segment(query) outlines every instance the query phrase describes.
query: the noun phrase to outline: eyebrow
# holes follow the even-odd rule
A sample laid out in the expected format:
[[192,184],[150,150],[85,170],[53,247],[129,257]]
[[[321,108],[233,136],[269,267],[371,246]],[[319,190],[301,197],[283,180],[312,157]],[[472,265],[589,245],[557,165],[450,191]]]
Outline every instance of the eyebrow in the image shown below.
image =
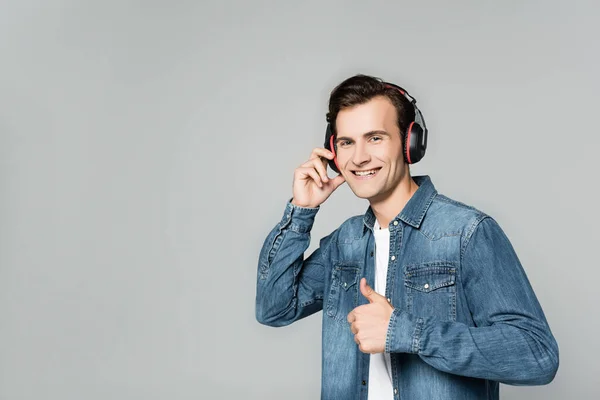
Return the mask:
[[[361,136],[364,138],[367,138],[371,136],[377,135],[381,135],[390,137],[390,135],[388,132],[381,130],[374,130],[365,133]],[[353,141],[353,139],[349,137],[342,136],[335,139],[337,144],[339,141],[346,140]]]

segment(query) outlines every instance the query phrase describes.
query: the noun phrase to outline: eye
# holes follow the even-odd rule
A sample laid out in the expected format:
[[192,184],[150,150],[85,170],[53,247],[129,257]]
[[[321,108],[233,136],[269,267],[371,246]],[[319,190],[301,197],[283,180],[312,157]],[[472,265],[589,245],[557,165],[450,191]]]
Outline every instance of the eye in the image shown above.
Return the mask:
[[370,138],[372,139],[370,140],[375,141],[381,141],[381,137],[377,136],[374,136]]
[[350,144],[350,141],[346,140],[342,140],[338,142],[339,147],[340,146],[344,146]]

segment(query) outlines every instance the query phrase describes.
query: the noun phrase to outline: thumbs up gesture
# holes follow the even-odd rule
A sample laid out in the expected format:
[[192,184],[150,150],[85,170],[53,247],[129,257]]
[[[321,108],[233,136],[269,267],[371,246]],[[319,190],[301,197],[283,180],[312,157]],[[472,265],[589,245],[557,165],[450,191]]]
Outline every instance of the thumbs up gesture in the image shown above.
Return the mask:
[[348,315],[347,320],[350,325],[351,332],[354,334],[354,339],[362,353],[381,353],[385,351],[386,336],[390,318],[393,311],[393,308],[386,298],[373,290],[367,283],[365,277],[360,280],[360,290],[362,294],[370,303],[354,308]]

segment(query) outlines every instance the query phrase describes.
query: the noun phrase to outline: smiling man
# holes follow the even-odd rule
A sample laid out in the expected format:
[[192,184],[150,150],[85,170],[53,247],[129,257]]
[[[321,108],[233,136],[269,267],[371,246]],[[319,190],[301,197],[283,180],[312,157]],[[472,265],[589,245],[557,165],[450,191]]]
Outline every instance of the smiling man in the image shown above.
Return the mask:
[[[313,150],[309,159],[295,170],[292,197],[286,205],[283,217],[266,237],[259,256],[257,277],[256,318],[260,323],[271,326],[284,326],[322,310],[322,399],[408,399],[412,400],[461,399],[499,399],[499,382],[515,385],[542,385],[552,381],[558,368],[558,347],[525,272],[509,240],[495,220],[483,212],[438,193],[429,176],[411,176],[409,166],[419,161],[425,154],[427,135],[424,119],[413,98],[403,89],[374,77],[358,75],[344,81],[333,90],[330,97],[325,146]],[[320,240],[319,247],[306,259],[304,253],[310,245],[310,232],[321,204],[345,181],[355,195],[369,201],[365,215],[351,217],[330,234]],[[338,175],[329,179],[326,168],[328,164]]]

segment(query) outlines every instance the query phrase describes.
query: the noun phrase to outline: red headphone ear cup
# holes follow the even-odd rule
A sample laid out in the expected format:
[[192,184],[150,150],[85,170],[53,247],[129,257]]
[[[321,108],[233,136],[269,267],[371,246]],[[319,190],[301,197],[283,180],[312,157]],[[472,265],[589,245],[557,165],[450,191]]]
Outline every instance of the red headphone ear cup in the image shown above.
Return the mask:
[[418,123],[412,122],[409,126],[406,137],[405,144],[405,158],[408,164],[414,164],[420,161],[423,157],[425,153],[425,146],[423,141],[424,137],[424,130]]
[[[336,167],[336,168],[335,172],[339,173],[339,166],[337,162],[337,155],[335,149],[334,142],[333,144],[334,138],[333,134],[330,138],[330,150],[333,154],[334,156],[333,161]],[[330,163],[332,162],[330,161],[329,161]]]
[[333,160],[328,160],[328,164],[333,171],[337,173],[340,173],[339,167],[337,163],[337,156],[334,144],[334,136],[330,124],[327,124],[325,141],[324,148],[332,152],[334,156]]
[[404,137],[404,142],[403,146],[404,152],[404,157],[405,161],[409,164],[412,164],[411,155],[411,146],[412,132],[414,124],[414,120],[409,126],[406,134]]

